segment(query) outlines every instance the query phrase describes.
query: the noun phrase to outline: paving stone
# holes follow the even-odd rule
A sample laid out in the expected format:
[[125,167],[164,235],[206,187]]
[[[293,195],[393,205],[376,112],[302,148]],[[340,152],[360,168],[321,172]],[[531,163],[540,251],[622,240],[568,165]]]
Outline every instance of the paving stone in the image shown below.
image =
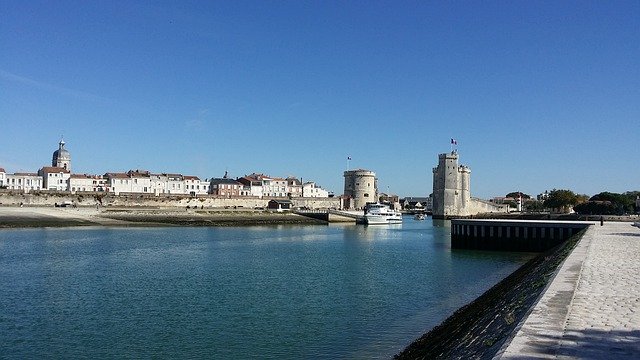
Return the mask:
[[567,258],[543,295],[512,340],[496,358],[506,359],[527,358],[549,358],[550,354],[559,359],[598,358],[634,359],[640,358],[640,254],[640,229],[633,227],[628,223],[612,223],[590,227],[574,250]]

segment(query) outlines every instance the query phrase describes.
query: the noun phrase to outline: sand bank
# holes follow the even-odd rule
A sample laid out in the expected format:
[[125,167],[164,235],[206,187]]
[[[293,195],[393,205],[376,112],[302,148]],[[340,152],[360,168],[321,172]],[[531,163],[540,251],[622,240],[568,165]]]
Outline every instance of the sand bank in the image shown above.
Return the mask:
[[290,224],[322,224],[323,222],[294,214],[251,210],[229,210],[225,209],[213,210],[206,210],[171,208],[102,208],[98,209],[91,207],[66,208],[46,207],[0,207],[0,228],[55,227],[82,226],[240,226]]

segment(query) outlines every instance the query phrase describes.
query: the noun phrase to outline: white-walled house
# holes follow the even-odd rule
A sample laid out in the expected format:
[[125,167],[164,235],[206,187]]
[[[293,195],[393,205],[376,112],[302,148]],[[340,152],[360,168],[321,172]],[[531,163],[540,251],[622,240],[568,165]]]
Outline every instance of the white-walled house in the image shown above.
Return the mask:
[[262,195],[268,196],[263,192],[265,185],[263,184],[271,179],[262,174],[254,173],[250,175],[245,175],[245,176],[237,179],[237,181],[244,185],[244,186],[249,188],[249,195],[261,198],[264,196]]
[[6,173],[4,169],[5,168],[0,168],[0,187],[2,187],[6,186]]
[[127,172],[132,181],[131,184],[131,191],[129,192],[136,193],[153,193],[151,185],[151,180],[149,171],[131,170]]
[[185,193],[183,176],[180,174],[167,174],[167,182],[166,186],[167,190],[167,193],[172,194],[183,194]]
[[114,194],[118,195],[122,192],[131,192],[130,190],[131,188],[129,180],[130,180],[129,176],[125,173],[107,173],[103,176],[107,179],[108,186]]
[[75,174],[71,174],[69,179],[68,190],[74,193],[77,192],[106,192],[110,191],[108,181],[108,179],[103,176],[99,175]]
[[71,174],[69,170],[61,167],[44,167],[39,170],[38,175],[43,178],[43,189],[49,190],[62,191],[68,191],[68,180]]
[[20,190],[26,193],[32,190],[39,190],[43,189],[43,177],[35,173],[16,173],[14,174],[4,174],[5,181],[5,185],[7,189],[14,190]]
[[204,195],[209,194],[210,190],[210,183],[208,179],[204,179],[206,180],[200,180],[200,192],[197,194],[201,195]]
[[200,180],[197,176],[191,176],[185,175],[184,177],[183,175],[184,183],[185,194],[196,195],[204,195],[208,193],[209,187],[208,182]]
[[318,185],[314,182],[307,182],[303,184],[303,192],[302,196],[307,197],[321,198],[325,198],[329,196],[329,192]]

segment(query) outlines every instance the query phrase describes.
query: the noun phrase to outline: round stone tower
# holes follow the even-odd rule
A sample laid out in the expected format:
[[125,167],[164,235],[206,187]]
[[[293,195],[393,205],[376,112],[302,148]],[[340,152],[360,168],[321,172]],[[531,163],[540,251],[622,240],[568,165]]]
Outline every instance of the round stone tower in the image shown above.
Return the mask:
[[363,209],[368,202],[377,202],[377,181],[375,173],[368,170],[359,169],[357,170],[348,170],[344,172],[344,195],[346,199],[345,205],[344,207],[348,209]]
[[52,167],[60,167],[70,171],[70,163],[71,159],[69,151],[64,148],[65,144],[64,140],[62,138],[59,143],[59,150],[54,151],[52,159]]

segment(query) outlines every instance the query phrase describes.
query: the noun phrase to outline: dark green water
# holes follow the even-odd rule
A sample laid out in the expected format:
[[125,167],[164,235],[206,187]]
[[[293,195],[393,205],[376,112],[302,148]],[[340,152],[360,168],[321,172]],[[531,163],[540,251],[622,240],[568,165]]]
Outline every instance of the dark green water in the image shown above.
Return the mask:
[[221,228],[89,228],[0,230],[0,357],[21,359],[28,358],[214,358],[218,359],[313,358],[387,358],[506,276],[532,256],[528,254],[452,251],[449,246],[449,229],[443,221],[434,226],[431,220],[417,221],[405,217],[405,223],[397,226],[292,226]]

